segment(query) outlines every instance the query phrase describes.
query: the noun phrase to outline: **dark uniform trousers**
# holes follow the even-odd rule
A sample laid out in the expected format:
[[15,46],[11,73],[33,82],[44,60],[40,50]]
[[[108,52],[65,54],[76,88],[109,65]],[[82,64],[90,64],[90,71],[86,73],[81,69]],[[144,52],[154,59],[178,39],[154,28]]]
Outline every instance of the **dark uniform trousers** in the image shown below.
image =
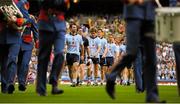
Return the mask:
[[6,92],[7,88],[9,85],[13,85],[14,84],[14,80],[16,73],[17,63],[17,59],[20,47],[20,33],[14,30],[12,30],[8,28],[4,28],[1,32],[0,30],[0,57],[1,73],[2,88],[2,92]]
[[135,80],[136,90],[138,92],[143,92],[144,91],[144,87],[143,72],[143,61],[144,63],[143,58],[143,53],[142,53],[143,51],[142,47],[139,47],[135,61],[133,64],[134,66],[134,76]]
[[[18,66],[17,75],[19,84],[23,85],[24,87],[26,84],[26,79],[28,74],[29,64],[31,58],[33,46],[34,46],[33,42],[33,38],[34,38],[34,42],[37,44],[38,43],[36,43],[39,37],[38,36],[37,25],[34,21],[33,23],[27,25],[25,29],[21,38],[20,51],[18,57]],[[32,34],[33,36],[33,37],[31,36]],[[30,33],[32,32],[33,34]]]
[[36,91],[41,94],[47,93],[46,92],[46,76],[48,63],[50,58],[50,54],[52,49],[52,46],[54,46],[54,52],[55,56],[53,62],[52,68],[50,74],[49,83],[55,86],[58,84],[59,75],[63,65],[64,57],[63,51],[64,49],[65,39],[66,27],[64,19],[64,15],[60,12],[52,13],[49,15],[46,13],[48,12],[42,9],[39,16],[39,24],[38,22],[39,28],[39,46],[38,65],[37,80],[37,84]]
[[127,46],[127,55],[125,55],[119,63],[119,64],[115,66],[109,77],[110,80],[115,81],[116,77],[120,71],[121,72],[126,66],[130,66],[131,65],[133,61],[135,61],[138,50],[138,46],[141,44],[140,39],[143,39],[144,51],[145,57],[145,68],[144,72],[146,95],[146,102],[157,102],[159,101],[157,84],[156,75],[156,53],[155,49],[156,43],[154,39],[155,36],[154,31],[154,24],[155,8],[154,3],[150,2],[146,2],[141,5],[125,5],[124,11],[124,15],[126,20],[127,25],[126,26]]

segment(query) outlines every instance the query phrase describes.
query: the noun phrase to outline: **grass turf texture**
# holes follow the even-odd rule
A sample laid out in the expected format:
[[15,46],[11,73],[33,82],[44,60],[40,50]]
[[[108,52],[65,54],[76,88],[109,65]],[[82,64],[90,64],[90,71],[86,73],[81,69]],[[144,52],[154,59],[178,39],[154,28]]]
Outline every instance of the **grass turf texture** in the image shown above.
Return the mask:
[[[114,100],[110,99],[110,97],[106,94],[105,90],[105,86],[85,86],[75,87],[71,87],[68,85],[61,85],[60,87],[65,91],[64,94],[60,95],[51,95],[51,86],[47,85],[47,90],[48,96],[44,97],[38,96],[35,92],[35,86],[33,85],[28,85],[27,90],[24,92],[22,92],[18,91],[18,87],[16,84],[16,89],[14,93],[15,94],[4,94],[0,93],[0,103],[134,103],[132,102],[139,103],[143,103],[145,100],[145,93],[143,93],[139,94],[135,93],[134,85],[128,86],[123,86],[117,85],[116,88],[116,99]],[[166,100],[169,103],[180,103],[180,98],[177,93],[177,87],[175,86],[159,86],[160,99],[162,100]]]

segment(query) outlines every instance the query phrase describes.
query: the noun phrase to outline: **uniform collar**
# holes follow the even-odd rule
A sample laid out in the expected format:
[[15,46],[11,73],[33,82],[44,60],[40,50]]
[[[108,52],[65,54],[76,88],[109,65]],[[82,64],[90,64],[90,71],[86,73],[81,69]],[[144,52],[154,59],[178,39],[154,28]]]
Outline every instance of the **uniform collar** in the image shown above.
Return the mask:
[[76,33],[74,34],[70,32],[70,35],[74,36],[78,34]]

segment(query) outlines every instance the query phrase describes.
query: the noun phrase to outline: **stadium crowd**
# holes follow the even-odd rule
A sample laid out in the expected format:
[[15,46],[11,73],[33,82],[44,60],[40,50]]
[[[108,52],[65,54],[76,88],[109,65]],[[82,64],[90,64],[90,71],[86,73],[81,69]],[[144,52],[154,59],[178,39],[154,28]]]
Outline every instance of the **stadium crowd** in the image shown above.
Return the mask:
[[161,80],[175,80],[176,78],[175,66],[177,65],[175,65],[174,52],[172,46],[172,44],[164,43],[159,43],[161,44],[157,44],[157,59],[158,59],[157,61],[158,65],[157,63],[158,73],[158,79]]

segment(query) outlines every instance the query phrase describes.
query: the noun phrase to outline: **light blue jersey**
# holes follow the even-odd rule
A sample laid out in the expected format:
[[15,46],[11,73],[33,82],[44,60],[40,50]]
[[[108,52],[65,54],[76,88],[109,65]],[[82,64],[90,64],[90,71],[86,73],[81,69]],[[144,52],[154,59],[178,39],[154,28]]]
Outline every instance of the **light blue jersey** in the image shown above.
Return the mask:
[[103,55],[107,46],[107,40],[104,38],[101,39],[100,37],[101,45],[100,55]]
[[119,50],[121,54],[125,54],[126,52],[126,45],[122,44],[119,46]]
[[119,51],[119,50],[115,43],[107,43],[108,52],[107,53],[106,57],[115,57],[116,53],[120,52]]
[[93,39],[94,38],[88,37],[89,43],[90,53],[90,57],[100,58],[99,57],[99,52],[98,55],[94,56],[98,49],[98,47],[101,47],[101,43],[99,38],[97,37]]
[[84,45],[83,44],[82,36],[77,34],[78,35],[72,36],[74,35],[67,34],[65,38],[65,43],[67,46],[67,53],[75,54],[80,55],[80,45]]

